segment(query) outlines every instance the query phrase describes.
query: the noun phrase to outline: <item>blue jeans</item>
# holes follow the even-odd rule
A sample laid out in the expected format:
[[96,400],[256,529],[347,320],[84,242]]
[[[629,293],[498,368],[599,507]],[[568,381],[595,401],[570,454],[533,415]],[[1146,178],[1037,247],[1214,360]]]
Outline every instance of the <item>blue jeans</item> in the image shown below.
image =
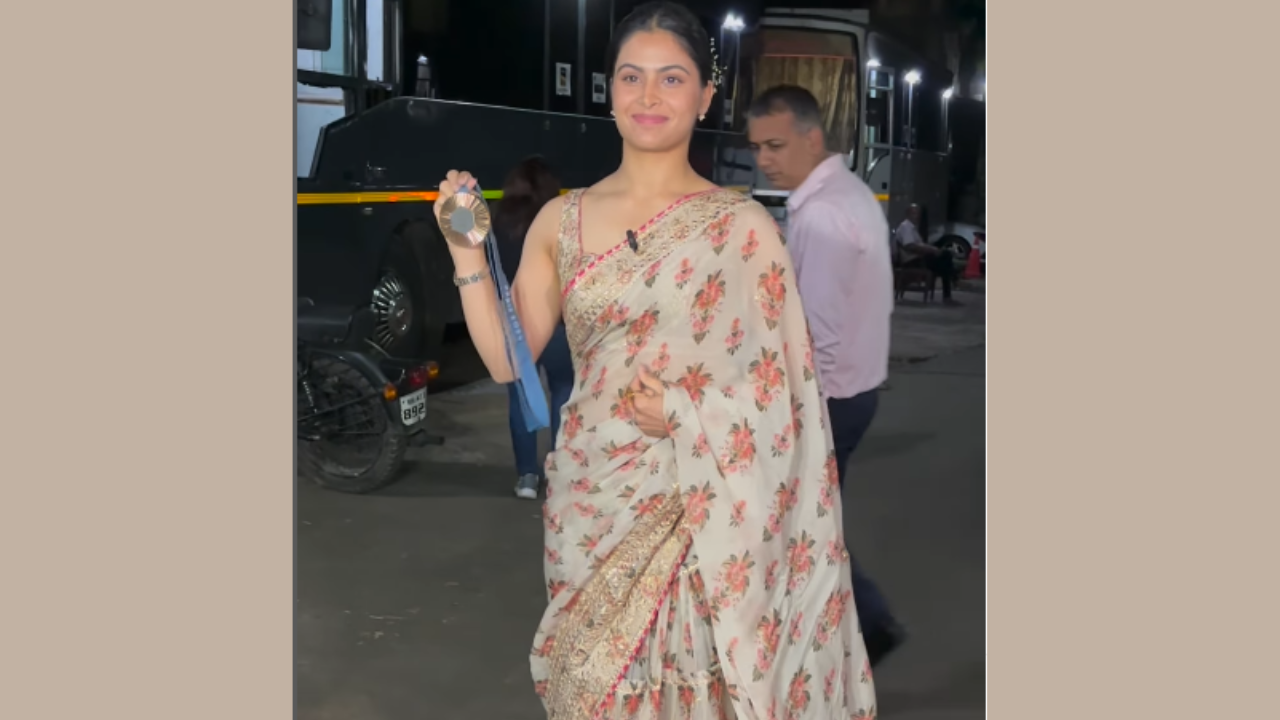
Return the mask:
[[[848,460],[869,428],[878,408],[878,390],[874,389],[849,398],[832,398],[827,401],[837,465],[839,484],[843,491]],[[858,617],[864,633],[891,628],[896,622],[883,595],[873,581],[860,570],[858,564],[851,559],[852,581]]]
[[[564,324],[559,324],[538,361],[537,366],[546,373],[550,396],[550,428],[554,447],[558,433],[561,409],[571,395],[574,382],[574,372]],[[508,385],[509,401],[509,424],[518,475],[542,475],[542,464],[538,455],[537,433],[528,431],[522,414],[517,386],[513,383]]]

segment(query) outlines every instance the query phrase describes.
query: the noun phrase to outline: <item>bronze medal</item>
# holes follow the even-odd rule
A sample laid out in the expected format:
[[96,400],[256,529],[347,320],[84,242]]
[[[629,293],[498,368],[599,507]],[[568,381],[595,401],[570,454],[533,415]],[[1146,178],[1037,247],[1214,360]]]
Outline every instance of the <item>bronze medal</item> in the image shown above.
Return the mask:
[[467,248],[477,247],[484,243],[489,234],[491,226],[491,216],[488,206],[480,195],[467,188],[463,188],[442,203],[440,214],[440,227],[447,241],[456,246]]

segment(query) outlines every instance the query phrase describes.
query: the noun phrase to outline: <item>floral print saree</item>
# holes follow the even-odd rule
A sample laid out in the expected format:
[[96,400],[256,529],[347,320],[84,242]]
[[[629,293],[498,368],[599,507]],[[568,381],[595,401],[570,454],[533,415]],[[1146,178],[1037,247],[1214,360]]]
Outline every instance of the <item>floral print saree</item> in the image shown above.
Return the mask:
[[[530,656],[535,684],[552,720],[688,719],[795,720],[875,718],[874,688],[854,609],[834,458],[805,319],[783,238],[765,208],[737,192],[714,189],[685,197],[638,229],[635,247],[626,242],[600,255],[583,254],[580,233],[581,191],[570,192],[564,202],[558,257],[564,315],[578,382],[563,409],[558,444],[548,459],[544,562],[549,602]],[[627,388],[642,365],[663,379],[669,438],[649,438],[635,425]]]

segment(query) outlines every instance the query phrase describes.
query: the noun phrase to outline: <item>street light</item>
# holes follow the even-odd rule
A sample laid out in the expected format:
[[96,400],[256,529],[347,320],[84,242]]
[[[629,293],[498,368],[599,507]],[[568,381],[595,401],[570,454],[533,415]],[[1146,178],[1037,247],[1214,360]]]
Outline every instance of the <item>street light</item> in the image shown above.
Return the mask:
[[953,87],[949,87],[942,92],[943,106],[943,125],[944,141],[949,152],[951,148],[951,141],[949,133],[949,103],[953,96]]
[[921,73],[917,70],[910,70],[904,76],[904,80],[908,86],[908,106],[907,111],[908,147],[914,148],[914,141],[915,135],[913,121],[913,102],[915,86],[921,82]]
[[740,33],[745,27],[745,22],[742,17],[731,12],[726,15],[720,30],[720,49],[724,48],[724,33],[727,31],[734,34],[735,41],[734,56],[733,89],[732,100],[726,100],[729,106],[722,123],[723,127],[728,127],[736,111],[737,83],[740,64]]

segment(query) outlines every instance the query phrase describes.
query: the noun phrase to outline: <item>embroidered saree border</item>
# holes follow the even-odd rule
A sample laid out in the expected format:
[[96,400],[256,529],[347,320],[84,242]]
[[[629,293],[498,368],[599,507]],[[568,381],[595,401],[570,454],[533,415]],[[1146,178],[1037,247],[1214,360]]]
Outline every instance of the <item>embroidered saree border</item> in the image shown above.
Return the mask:
[[550,671],[545,699],[549,720],[596,720],[608,703],[651,628],[688,551],[691,540],[683,524],[683,500],[676,489],[649,514],[642,518],[571,601],[568,615],[561,620],[550,658]]

